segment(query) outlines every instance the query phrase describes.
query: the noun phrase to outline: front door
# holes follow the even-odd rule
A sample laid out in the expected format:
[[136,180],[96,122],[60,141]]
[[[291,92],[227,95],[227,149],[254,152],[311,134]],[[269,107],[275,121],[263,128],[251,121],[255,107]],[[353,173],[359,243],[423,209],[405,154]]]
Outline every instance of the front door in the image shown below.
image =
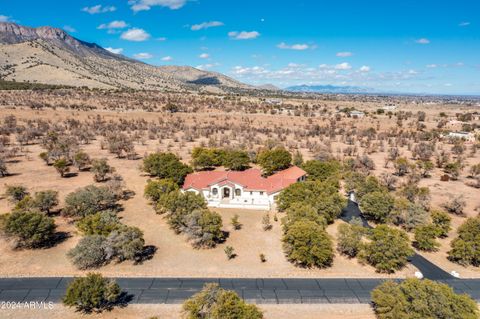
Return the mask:
[[230,188],[226,187],[224,188],[223,189],[223,198],[229,198],[230,196]]

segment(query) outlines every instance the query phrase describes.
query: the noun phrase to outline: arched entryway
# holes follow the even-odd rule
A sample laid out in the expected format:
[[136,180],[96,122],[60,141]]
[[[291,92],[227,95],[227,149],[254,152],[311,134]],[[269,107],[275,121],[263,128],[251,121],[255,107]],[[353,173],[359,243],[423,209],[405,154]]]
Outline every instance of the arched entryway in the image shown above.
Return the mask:
[[231,191],[229,187],[225,187],[224,189],[223,187],[222,198],[230,198],[230,195]]

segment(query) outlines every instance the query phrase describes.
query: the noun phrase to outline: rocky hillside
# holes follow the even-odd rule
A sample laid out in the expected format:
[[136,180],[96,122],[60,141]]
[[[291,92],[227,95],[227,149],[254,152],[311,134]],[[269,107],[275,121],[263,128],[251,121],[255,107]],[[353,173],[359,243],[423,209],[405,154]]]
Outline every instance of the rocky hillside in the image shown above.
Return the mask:
[[212,92],[219,92],[240,89],[251,89],[254,88],[218,73],[204,71],[186,66],[154,66],[119,55],[112,53],[93,43],[88,43],[75,38],[60,29],[48,27],[31,28],[12,23],[0,23],[0,79],[24,82],[34,82],[57,85],[80,86],[86,86],[96,88],[125,88],[153,90],[157,89],[164,90],[204,90]]

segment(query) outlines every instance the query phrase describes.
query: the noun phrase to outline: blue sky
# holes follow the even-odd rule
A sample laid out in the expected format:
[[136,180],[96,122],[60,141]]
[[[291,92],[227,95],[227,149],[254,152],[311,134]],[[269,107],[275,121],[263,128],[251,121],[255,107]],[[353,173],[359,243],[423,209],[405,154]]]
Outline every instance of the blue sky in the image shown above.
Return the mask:
[[474,0],[408,0],[278,1],[160,0],[93,0],[89,1],[17,0],[3,0],[0,9],[0,21],[11,21],[30,26],[48,25],[63,28],[79,39],[96,43],[109,49],[154,65],[188,65],[225,74],[251,84],[272,84],[282,87],[300,84],[327,84],[369,87],[382,91],[417,93],[480,94],[480,1]]

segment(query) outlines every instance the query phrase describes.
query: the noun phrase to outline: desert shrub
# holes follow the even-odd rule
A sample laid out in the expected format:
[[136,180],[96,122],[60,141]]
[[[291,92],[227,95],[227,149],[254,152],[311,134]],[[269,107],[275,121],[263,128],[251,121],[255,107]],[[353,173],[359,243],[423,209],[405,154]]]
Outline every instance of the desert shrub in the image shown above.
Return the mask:
[[134,260],[143,250],[144,245],[143,232],[136,227],[122,226],[111,232],[107,237],[105,243],[105,249],[108,260],[114,258],[118,259],[118,261],[130,260]]
[[233,247],[227,245],[224,249],[224,251],[228,259],[229,260],[230,260],[236,257],[236,254]]
[[36,248],[44,246],[51,242],[54,236],[56,227],[53,219],[38,212],[23,212],[18,211],[8,214],[2,222],[1,230],[6,236],[15,239],[17,247]]
[[123,133],[116,132],[107,135],[105,139],[109,152],[113,154],[116,154],[119,158],[123,156],[131,156],[135,152],[133,143],[132,139]]
[[438,234],[438,230],[436,226],[432,224],[422,225],[415,228],[414,235],[415,233],[413,245],[418,249],[424,251],[436,251],[440,245],[436,240]]
[[220,288],[218,284],[211,283],[205,285],[201,291],[185,301],[182,308],[186,318],[193,319],[259,319],[263,318],[262,312],[254,305],[250,305],[244,302],[234,291],[230,291]]
[[299,220],[291,225],[283,236],[283,244],[284,250],[288,259],[295,264],[306,267],[315,267],[324,268],[329,266],[332,264],[334,255],[332,242],[329,236],[323,228],[323,227],[312,221],[304,220]]
[[448,163],[445,164],[443,168],[444,168],[444,172],[450,176],[450,179],[455,180],[457,180],[460,174],[460,172],[462,168],[461,164],[457,161],[456,162]]
[[155,203],[160,201],[161,197],[171,192],[176,191],[180,188],[178,186],[173,180],[165,179],[158,180],[149,180],[145,188],[144,193],[145,197]]
[[29,194],[26,188],[26,187],[19,185],[7,185],[6,188],[5,194],[10,200],[11,201],[15,203],[20,201]]
[[257,162],[262,168],[265,175],[270,175],[276,172],[287,168],[291,165],[292,157],[290,153],[285,149],[281,147],[278,147],[273,149],[265,150],[259,153],[256,160]]
[[449,213],[452,213],[458,215],[463,215],[464,209],[466,205],[466,201],[464,199],[462,195],[452,198],[451,200],[444,203],[443,206]]
[[84,170],[90,165],[91,161],[89,156],[86,152],[82,151],[78,151],[74,156],[73,161],[74,165],[78,168],[79,171],[83,171]]
[[345,189],[347,192],[354,191],[357,199],[360,200],[367,194],[374,192],[386,192],[387,190],[378,180],[375,176],[366,176],[357,172],[349,172],[344,175],[345,183]]
[[144,171],[152,176],[158,177],[162,179],[171,179],[179,185],[183,184],[185,176],[193,171],[188,165],[182,163],[176,155],[172,153],[153,153],[144,158],[142,170]]
[[410,163],[407,158],[403,157],[399,157],[394,161],[394,165],[395,171],[398,176],[403,176],[407,174],[412,169],[413,165],[413,164]]
[[242,226],[242,225],[239,220],[239,216],[240,215],[236,214],[231,218],[231,224],[235,230],[240,230]]
[[88,236],[82,238],[77,245],[66,254],[71,260],[72,262],[77,268],[82,270],[92,268],[97,268],[103,265],[107,262],[107,256],[105,244],[105,237],[100,235],[94,235]]
[[378,319],[401,318],[438,318],[461,319],[473,319],[478,318],[479,314],[476,302],[467,295],[463,294],[456,294],[450,286],[426,279],[422,280],[416,279],[407,279],[399,284],[388,280],[377,287],[371,292],[373,307]]
[[311,205],[298,202],[295,202],[285,211],[286,215],[282,220],[284,232],[286,232],[291,225],[296,222],[303,219],[307,220],[312,221],[325,228],[327,223],[324,217],[318,214],[318,212]]
[[385,225],[379,225],[369,233],[368,237],[369,241],[363,245],[359,255],[359,258],[369,264],[376,268],[377,272],[388,273],[392,273],[404,267],[408,260],[408,257],[412,256],[414,252],[410,247],[410,243],[407,234],[403,231],[392,228]]
[[0,157],[0,177],[5,177],[9,175],[8,169],[4,159]]
[[445,212],[438,210],[433,210],[432,209],[431,214],[432,223],[436,226],[437,230],[437,236],[442,237],[447,237],[449,232],[451,228],[451,217]]
[[99,235],[108,236],[112,231],[116,230],[122,226],[116,212],[110,211],[104,211],[94,214],[85,216],[80,220],[76,223],[77,228],[85,235]]
[[342,254],[352,258],[356,256],[360,250],[362,246],[362,238],[366,232],[363,226],[346,224],[342,224],[338,226],[337,245],[337,250]]
[[218,213],[205,209],[196,209],[185,217],[183,232],[186,233],[193,246],[197,248],[205,247],[209,248],[214,246],[223,239],[222,224],[222,218]]
[[106,310],[111,309],[119,299],[121,292],[120,286],[110,279],[103,278],[100,274],[89,273],[86,277],[80,278],[76,278],[71,282],[67,288],[66,294],[63,298],[63,302],[66,306],[75,307],[79,311],[88,313],[94,311],[99,312]]
[[33,201],[34,206],[40,210],[42,212],[48,214],[50,213],[51,209],[58,205],[59,201],[58,200],[58,192],[53,190],[46,190],[48,191],[43,191],[37,192],[34,194]]
[[451,243],[451,249],[448,253],[449,260],[464,265],[472,265],[477,267],[480,266],[480,217],[478,216],[474,218],[469,218],[457,229],[457,236]]
[[402,188],[399,193],[402,195],[411,202],[414,203],[421,205],[424,209],[429,209],[430,203],[430,191],[428,187],[418,187],[418,185],[414,183],[409,183],[403,187]]
[[362,197],[360,204],[361,209],[364,216],[369,219],[378,222],[385,222],[388,216],[392,210],[394,206],[394,198],[389,194],[385,192],[381,192],[375,191],[376,192],[369,193]]
[[65,199],[65,206],[63,210],[63,215],[70,217],[82,217],[96,213],[100,211],[116,208],[117,199],[114,193],[112,193],[107,187],[98,187],[93,185],[89,185],[67,195]]
[[311,160],[304,163],[302,167],[307,173],[309,180],[315,180],[324,181],[330,178],[334,178],[338,179],[339,177],[341,166],[339,162],[334,160],[326,161]]
[[69,168],[70,163],[68,160],[62,157],[62,158],[57,159],[53,164],[53,166],[57,171],[60,175],[61,177],[65,177],[65,174],[69,172],[70,170],[70,166]]
[[399,225],[408,231],[412,230],[417,226],[426,224],[428,220],[429,215],[427,211],[421,206],[417,204],[411,202],[404,198],[396,198],[395,201],[394,206],[389,216],[389,220],[393,222],[395,225]]
[[96,159],[92,161],[91,166],[91,171],[94,175],[94,181],[97,182],[102,182],[108,179],[109,174],[115,173],[115,169],[109,165],[107,159],[105,158],[101,158],[103,159]]

